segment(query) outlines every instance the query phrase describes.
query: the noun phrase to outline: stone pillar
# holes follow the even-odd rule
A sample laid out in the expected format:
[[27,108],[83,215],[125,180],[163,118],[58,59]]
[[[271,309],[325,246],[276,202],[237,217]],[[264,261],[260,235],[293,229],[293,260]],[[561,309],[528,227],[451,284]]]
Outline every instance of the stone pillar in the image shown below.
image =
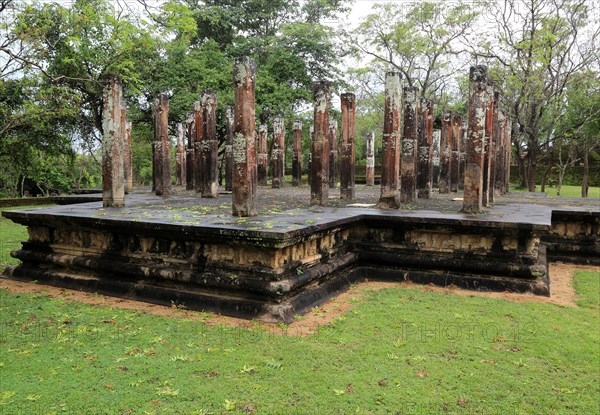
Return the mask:
[[255,107],[256,62],[247,56],[236,60],[233,69],[233,81],[235,102],[234,121],[233,154],[234,162],[232,212],[234,216],[252,216],[257,214],[256,205],[257,169],[256,150]]
[[225,191],[232,191],[233,185],[233,155],[232,148],[233,140],[234,118],[233,109],[231,106],[227,106],[225,114],[226,129],[225,160]]
[[461,147],[460,156],[460,165],[459,170],[460,176],[458,184],[458,190],[460,191],[464,190],[464,181],[466,166],[466,150],[465,152],[466,147],[468,128],[468,121],[463,119],[462,128],[462,133],[460,139],[460,149]]
[[351,93],[345,93],[341,95],[341,120],[342,124],[341,128],[342,132],[341,137],[340,186],[340,195],[341,199],[352,200],[355,194],[355,114],[356,106],[355,95]]
[[432,138],[432,187],[439,187],[440,169],[440,150],[441,134],[441,130],[437,129],[433,131]]
[[262,124],[259,126],[258,137],[258,147],[257,151],[258,155],[258,164],[257,168],[258,180],[258,185],[267,185],[267,175],[268,159],[267,142],[268,128],[266,124]]
[[176,161],[176,185],[181,186],[186,184],[186,160],[185,137],[185,128],[183,123],[177,123],[177,138]]
[[311,147],[309,148],[307,168],[308,174],[308,178],[309,186],[311,182],[312,166],[312,142],[314,138],[314,124],[309,125],[309,138]]
[[500,141],[499,110],[500,94],[498,91],[494,91],[493,96],[492,128],[490,140],[490,153],[493,157],[490,157],[489,176],[490,183],[489,186],[489,202],[493,205],[497,192],[496,175],[499,162],[499,158],[501,158],[500,145]]
[[311,194],[311,205],[322,205],[326,203],[329,195],[328,191],[329,185],[329,154],[330,146],[328,138],[329,122],[330,90],[330,82],[323,80],[313,82],[314,125],[314,131],[311,143],[311,172],[310,176]]
[[450,177],[452,158],[453,135],[452,122],[452,112],[447,111],[442,114],[441,137],[441,143],[440,166],[439,193],[444,194],[450,192]]
[[284,119],[282,115],[274,117],[273,124],[273,136],[272,159],[272,188],[281,188],[284,186],[285,162],[285,128]]
[[401,114],[402,108],[401,74],[398,72],[387,72],[385,79],[385,94],[384,123],[382,145],[381,186],[381,192],[378,207],[382,209],[395,209],[399,208],[400,198],[399,186],[400,164],[400,140],[402,129],[402,118]]
[[123,163],[123,139],[121,106],[122,104],[122,85],[120,79],[114,75],[106,78],[107,83],[103,91],[103,118],[102,125],[103,129],[102,152],[102,172],[103,194],[103,207],[120,207],[124,206],[125,193]]
[[366,186],[374,186],[375,166],[375,132],[371,132],[367,134],[366,143]]
[[427,199],[431,198],[432,174],[432,144],[433,122],[433,103],[429,100],[422,99],[421,104],[420,130],[418,140],[417,186],[418,192],[418,198]]
[[194,128],[194,120],[193,115],[190,115],[186,121],[187,138],[186,157],[186,190],[194,190],[194,137],[195,133]]
[[450,174],[450,192],[458,192],[459,187],[460,173],[461,162],[460,158],[461,148],[462,126],[462,118],[455,114],[452,119],[452,137],[453,137],[451,149]]
[[132,123],[127,121],[126,118],[127,113],[125,100],[123,100],[121,104],[121,128],[123,139],[123,159],[124,189],[127,194],[133,190],[133,178],[131,142]]
[[200,191],[202,197],[214,198],[218,197],[218,141],[216,129],[216,109],[217,103],[216,92],[211,90],[205,90],[201,96],[202,116],[202,125],[201,150],[200,173],[199,177],[200,181]]
[[169,99],[167,93],[162,93],[155,99],[153,108],[154,130],[154,163],[155,171],[153,176],[155,179],[155,194],[159,196],[169,196],[171,193],[171,166],[170,162],[171,144],[168,132]]
[[194,127],[193,131],[194,151],[193,150],[194,156],[193,170],[194,176],[194,189],[196,193],[201,193],[203,189],[203,168],[202,149],[204,129],[202,102],[199,100],[194,102],[193,116],[194,120],[193,123]]
[[505,184],[504,193],[509,193],[510,177],[510,172],[512,152],[512,119],[507,116],[507,119],[505,135],[505,150],[506,154],[505,169],[505,179],[504,186]]
[[328,137],[329,147],[329,188],[335,188],[337,183],[337,159],[338,151],[337,128],[337,120],[330,120],[329,123]]
[[401,178],[401,203],[408,203],[414,202],[416,198],[416,183],[415,170],[417,146],[418,120],[418,104],[417,100],[418,88],[404,87],[404,124],[402,138]]
[[491,181],[492,161],[495,156],[492,142],[493,132],[493,115],[494,111],[493,88],[488,78],[487,91],[487,103],[485,115],[485,135],[484,158],[483,180],[482,203],[484,207],[489,206],[490,202],[493,183]]
[[297,121],[293,123],[293,143],[292,166],[292,186],[298,186],[302,185],[302,121]]
[[466,160],[464,184],[463,212],[470,213],[480,213],[482,209],[483,174],[485,157],[484,151],[485,145],[485,127],[486,113],[488,101],[487,92],[487,68],[484,66],[472,66],[470,69],[469,82],[470,80],[470,92],[468,114],[468,124],[465,155]]

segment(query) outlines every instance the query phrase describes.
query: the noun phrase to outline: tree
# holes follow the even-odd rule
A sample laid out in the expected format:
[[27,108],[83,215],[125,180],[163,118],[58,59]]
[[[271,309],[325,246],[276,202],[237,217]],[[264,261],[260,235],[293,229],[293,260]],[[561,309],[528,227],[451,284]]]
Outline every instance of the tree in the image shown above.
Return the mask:
[[598,40],[600,28],[593,19],[590,8],[594,6],[585,0],[506,0],[499,2],[489,2],[488,6],[499,31],[490,31],[487,37],[482,34],[479,38],[484,40],[474,47],[476,55],[496,66],[496,82],[503,90],[510,109],[510,116],[514,119],[512,137],[521,164],[522,178],[529,191],[535,191],[537,165],[543,155],[560,114],[564,111],[564,97],[568,90],[570,80],[598,58]]
[[[453,3],[447,7],[443,4],[430,2],[413,3],[408,10],[404,4],[388,3],[375,6],[376,12],[368,15],[354,32],[345,34],[351,52],[360,57],[365,54],[373,59],[369,64],[370,69],[382,72],[393,70],[401,72],[405,83],[409,86],[418,88],[422,97],[434,99],[448,92],[450,78],[455,71],[452,60],[461,50],[460,42],[470,31],[471,27],[477,16],[477,12],[465,3]],[[465,71],[462,62],[459,70]]]

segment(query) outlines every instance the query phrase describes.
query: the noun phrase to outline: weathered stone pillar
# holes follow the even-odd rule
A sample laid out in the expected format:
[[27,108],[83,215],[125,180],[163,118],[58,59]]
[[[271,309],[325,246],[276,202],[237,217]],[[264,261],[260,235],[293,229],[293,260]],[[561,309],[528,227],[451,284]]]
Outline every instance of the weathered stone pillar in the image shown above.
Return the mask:
[[502,157],[502,141],[500,138],[501,133],[500,128],[500,91],[494,91],[494,106],[492,118],[493,125],[492,130],[491,142],[490,146],[492,149],[491,153],[493,156],[490,167],[490,189],[489,193],[490,203],[494,203],[496,199],[496,195],[500,193],[500,185],[498,182],[498,170]]
[[103,207],[120,207],[124,206],[125,193],[123,165],[123,139],[121,106],[122,104],[122,87],[120,79],[116,76],[111,76],[106,78],[107,83],[103,91],[103,120],[102,125],[103,129],[102,152]]
[[256,65],[255,61],[247,56],[236,60],[233,69],[233,81],[235,101],[234,122],[233,152],[234,164],[232,210],[234,216],[250,216],[258,214],[255,204],[257,181],[256,144],[255,117],[255,99]]
[[450,192],[458,192],[459,187],[460,173],[461,162],[460,157],[461,150],[462,124],[462,118],[455,114],[452,119],[452,135],[453,139],[452,141],[450,169]]
[[218,141],[216,129],[216,112],[217,100],[215,91],[209,90],[205,90],[201,96],[202,116],[201,158],[200,164],[201,166],[199,178],[200,180],[200,191],[202,197],[214,198],[218,197]]
[[297,121],[293,123],[293,143],[292,166],[292,186],[298,186],[302,185],[302,121]]
[[186,184],[186,160],[185,137],[185,128],[183,123],[177,123],[177,137],[176,160],[176,185],[179,186]]
[[401,74],[397,72],[387,72],[385,79],[385,94],[384,123],[382,145],[381,186],[381,192],[378,207],[384,209],[395,209],[399,208],[400,198],[399,186],[400,164],[400,140],[402,129],[402,115],[401,117],[402,106]]
[[272,159],[272,188],[281,188],[284,186],[285,162],[285,128],[284,119],[282,115],[274,117],[273,124],[273,136]]
[[159,196],[167,196],[171,194],[171,166],[170,162],[171,144],[170,138],[168,132],[169,99],[167,93],[162,93],[155,99],[153,108],[154,130],[154,164],[155,170],[154,177],[156,181],[155,186],[155,194]]
[[262,186],[267,185],[268,157],[267,142],[268,128],[266,124],[260,124],[258,132],[257,156],[258,158],[257,172],[258,176],[258,185]]
[[233,109],[231,106],[227,106],[225,114],[226,130],[225,158],[225,191],[232,191],[233,185],[233,153],[232,149],[233,141],[234,119]]
[[341,199],[352,200],[355,194],[355,114],[356,106],[355,95],[351,93],[345,93],[341,95],[341,120],[342,124],[341,128],[342,132],[341,137],[340,186],[340,193]]
[[439,189],[439,193],[444,194],[450,192],[450,174],[452,167],[452,153],[453,141],[452,116],[452,112],[447,111],[442,114],[441,137],[441,145],[442,150],[440,156],[440,168]]
[[132,192],[133,187],[133,178],[131,140],[132,123],[126,120],[127,113],[125,100],[122,100],[121,115],[121,128],[123,139],[123,160],[124,188],[126,193]]
[[440,152],[441,134],[441,130],[437,129],[433,131],[432,140],[433,144],[432,157],[432,187],[439,187],[440,169]]
[[202,193],[203,167],[202,149],[204,129],[202,102],[199,100],[194,102],[193,115],[194,120],[193,123],[194,126],[193,131],[194,139],[193,137],[194,145],[194,165],[193,169],[194,177],[194,190],[198,193]]
[[433,123],[433,104],[431,100],[421,99],[421,112],[420,123],[421,127],[418,139],[418,147],[417,180],[418,198],[427,199],[431,198],[432,176],[432,145]]
[[470,69],[470,92],[468,114],[468,126],[465,155],[466,161],[464,183],[463,212],[470,213],[480,213],[482,209],[483,174],[485,157],[484,151],[485,145],[485,123],[488,100],[487,93],[487,68],[484,66],[472,66]]
[[418,92],[418,88],[404,87],[404,124],[402,140],[401,177],[401,203],[409,203],[415,201],[416,197],[416,180],[415,169],[417,148],[418,118],[418,103],[417,98]]
[[328,137],[329,145],[329,188],[335,188],[337,183],[337,159],[338,151],[337,128],[337,120],[330,120],[329,123]]
[[186,121],[187,138],[186,157],[186,190],[194,190],[194,137],[195,133],[194,128],[194,119],[191,113]]
[[459,170],[460,176],[458,184],[458,190],[460,191],[464,190],[465,175],[466,165],[466,146],[468,131],[468,124],[467,120],[463,119],[462,128],[462,133],[460,139],[460,149],[461,147],[460,156],[460,166]]
[[329,122],[330,92],[330,82],[323,80],[313,82],[314,125],[314,131],[311,143],[311,173],[310,177],[311,193],[311,205],[321,205],[327,202],[329,194],[328,195],[329,182],[328,178],[329,174],[329,154],[330,146],[328,138]]
[[366,186],[374,186],[375,166],[375,132],[371,132],[367,134],[366,143]]
[[312,142],[314,138],[314,123],[310,125],[309,126],[309,139],[311,144],[310,145],[311,147],[309,148],[307,168],[308,174],[308,178],[309,186],[311,182],[312,170]]
[[507,119],[505,135],[505,150],[506,154],[505,169],[504,193],[508,193],[510,184],[510,173],[512,150],[512,119],[507,116]]
[[485,117],[485,139],[484,154],[485,158],[484,163],[483,180],[482,203],[484,207],[489,206],[491,199],[491,195],[493,187],[493,182],[491,178],[493,159],[495,157],[492,139],[493,139],[493,123],[494,101],[493,87],[488,78],[487,91],[487,103]]

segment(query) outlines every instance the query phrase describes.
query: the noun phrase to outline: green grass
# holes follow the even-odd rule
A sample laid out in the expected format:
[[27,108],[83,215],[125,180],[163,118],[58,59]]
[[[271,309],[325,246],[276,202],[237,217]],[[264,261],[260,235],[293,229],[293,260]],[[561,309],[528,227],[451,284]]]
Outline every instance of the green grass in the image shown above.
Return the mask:
[[397,288],[371,292],[343,317],[308,337],[286,336],[263,331],[209,326],[197,321],[151,316],[143,313],[71,303],[41,295],[14,295],[0,290],[0,414],[172,414],[490,414],[599,414],[599,344],[598,273],[578,272],[575,280],[582,307],[569,307],[423,292],[412,288]]
[[[560,197],[573,198],[581,198],[581,186],[562,185],[561,188],[561,193]],[[588,191],[588,198],[600,198],[600,187],[590,187]],[[557,197],[557,188],[555,187],[546,186],[545,191],[548,197]],[[511,185],[510,190],[512,192],[526,191],[526,189],[521,188]],[[536,190],[540,191],[541,186],[537,185]]]

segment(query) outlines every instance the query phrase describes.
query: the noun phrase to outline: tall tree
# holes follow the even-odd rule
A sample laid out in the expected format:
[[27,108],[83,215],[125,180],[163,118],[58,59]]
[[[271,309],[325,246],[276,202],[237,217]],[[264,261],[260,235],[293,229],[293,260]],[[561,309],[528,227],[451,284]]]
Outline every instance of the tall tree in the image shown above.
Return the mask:
[[590,8],[595,6],[585,0],[505,0],[499,2],[491,1],[487,6],[499,30],[481,34],[475,47],[477,56],[486,60],[492,65],[498,65],[497,82],[505,92],[505,96],[510,108],[510,115],[514,118],[512,137],[519,156],[524,183],[530,191],[535,191],[537,166],[557,121],[564,108],[564,97],[568,89],[571,78],[598,59],[600,26],[594,20]]

